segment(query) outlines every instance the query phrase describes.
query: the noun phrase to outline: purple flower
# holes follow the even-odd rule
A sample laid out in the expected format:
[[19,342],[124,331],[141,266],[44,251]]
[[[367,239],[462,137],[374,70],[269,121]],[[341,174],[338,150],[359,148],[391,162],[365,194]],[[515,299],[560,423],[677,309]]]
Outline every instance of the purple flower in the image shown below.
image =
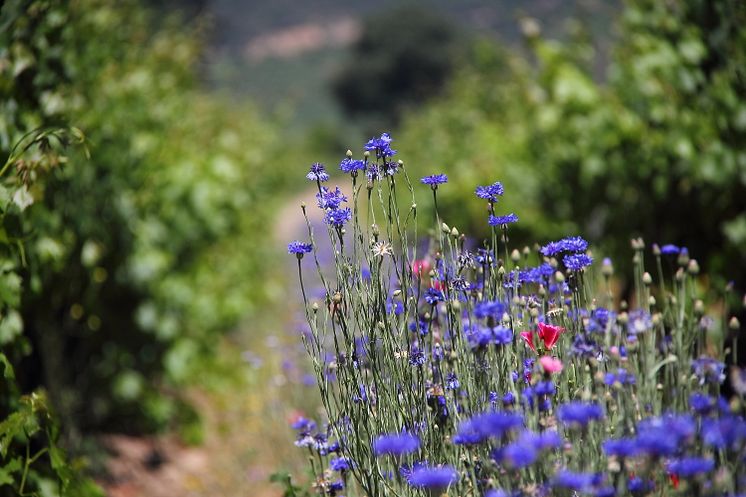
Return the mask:
[[540,252],[545,256],[550,257],[562,252],[572,252],[576,253],[586,251],[589,243],[577,235],[576,237],[568,237],[558,241],[551,242],[540,249]]
[[408,482],[411,486],[416,487],[432,489],[444,489],[458,481],[459,476],[456,470],[450,466],[432,467],[425,464],[414,469],[408,477]]
[[421,178],[421,183],[428,185],[430,185],[434,190],[438,185],[447,183],[448,179],[446,174],[436,174],[435,175],[431,175]]
[[510,431],[522,427],[524,423],[524,419],[521,415],[510,412],[488,412],[486,413],[478,414],[469,419],[462,421],[459,426],[457,434],[453,438],[453,442],[457,444],[471,444],[478,443],[492,437],[498,438]]
[[336,228],[341,228],[350,220],[352,216],[351,210],[348,206],[348,208],[333,210],[328,211],[324,219],[325,223],[332,226]]
[[686,478],[709,472],[713,470],[715,465],[715,460],[697,457],[687,457],[669,462],[667,466],[668,471],[680,477]]
[[490,215],[488,220],[488,224],[492,226],[506,226],[510,224],[518,222],[518,217],[514,213],[510,213],[510,214],[502,216],[498,216]]
[[420,440],[417,436],[407,433],[401,433],[399,434],[387,434],[379,436],[373,443],[373,451],[376,456],[389,455],[397,457],[415,452],[420,448]]
[[552,482],[553,486],[567,488],[583,493],[588,492],[601,483],[602,477],[600,474],[584,473],[577,473],[564,470],[560,470],[555,476]]
[[293,241],[288,244],[288,254],[295,254],[301,258],[305,253],[310,253],[312,250],[312,244],[298,241]]
[[703,356],[698,359],[692,361],[692,368],[695,375],[699,380],[699,384],[702,385],[708,383],[717,385],[723,382],[725,378],[725,364],[707,356]]
[[374,151],[377,158],[381,158],[390,157],[396,154],[396,150],[392,150],[390,147],[392,140],[388,133],[384,133],[378,138],[372,138],[364,145],[364,150],[369,151]]
[[665,244],[667,245],[663,245],[660,249],[661,254],[670,255],[678,255],[681,249],[677,246],[672,244]]
[[336,458],[332,458],[330,461],[330,469],[333,471],[337,471],[342,472],[350,470],[352,467],[352,463],[350,459],[346,457],[340,457]]
[[603,419],[603,411],[600,405],[595,403],[589,403],[573,401],[568,403],[561,405],[558,412],[558,417],[564,424],[573,424],[583,426],[587,425],[590,421]]
[[347,157],[340,162],[339,167],[342,172],[350,174],[352,173],[356,173],[356,171],[363,171],[366,169],[366,165],[365,161],[361,160],[355,160]]
[[425,291],[424,298],[427,303],[434,306],[437,302],[441,302],[444,300],[444,296],[442,292],[436,288],[430,287]]
[[311,165],[309,173],[305,176],[311,181],[324,182],[329,180],[329,176],[325,169],[324,165],[320,163],[315,163]]
[[627,457],[634,456],[639,451],[635,439],[621,438],[619,439],[607,439],[602,445],[604,452],[608,455],[613,455],[619,457]]
[[476,304],[474,311],[474,316],[480,319],[491,317],[495,319],[501,319],[506,310],[506,306],[503,302],[497,301],[485,300]]
[[563,258],[563,262],[566,268],[571,271],[578,272],[591,265],[593,261],[592,257],[585,254],[573,254],[571,255],[567,255]]
[[347,198],[337,186],[334,191],[325,187],[321,187],[321,191],[316,194],[319,208],[326,210],[326,209],[337,210],[343,202],[347,202]]
[[477,186],[475,193],[477,197],[487,200],[492,203],[497,202],[499,197],[503,195],[504,191],[503,186],[500,182],[496,182],[491,185],[485,186]]

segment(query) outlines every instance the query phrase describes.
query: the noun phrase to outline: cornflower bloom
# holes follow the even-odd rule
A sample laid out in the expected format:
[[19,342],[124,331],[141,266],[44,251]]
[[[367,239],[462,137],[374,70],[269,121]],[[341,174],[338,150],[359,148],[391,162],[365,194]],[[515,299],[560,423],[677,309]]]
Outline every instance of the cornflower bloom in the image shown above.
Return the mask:
[[573,401],[568,403],[561,405],[558,412],[558,419],[564,423],[570,425],[586,426],[590,421],[603,419],[603,410],[599,404],[593,403],[588,403]]
[[445,184],[448,180],[447,175],[443,174],[436,174],[421,178],[421,183],[429,185],[434,189],[438,189],[436,188],[441,184]]
[[305,176],[311,181],[324,182],[328,181],[330,177],[326,171],[324,165],[320,163],[315,163],[311,165],[309,173]]
[[398,434],[384,434],[375,439],[373,443],[373,451],[376,456],[390,455],[398,457],[416,452],[420,446],[420,439],[415,435],[407,433],[400,433]]
[[509,213],[511,214],[500,216],[489,215],[488,224],[492,226],[506,226],[510,224],[518,222],[518,217],[513,213]]
[[476,196],[483,199],[487,200],[491,203],[497,202],[499,197],[503,195],[504,191],[503,185],[499,181],[487,186],[477,186],[475,192]]
[[558,241],[551,242],[540,249],[541,254],[545,256],[550,257],[563,252],[584,252],[587,248],[589,243],[577,235],[576,237],[568,237]]

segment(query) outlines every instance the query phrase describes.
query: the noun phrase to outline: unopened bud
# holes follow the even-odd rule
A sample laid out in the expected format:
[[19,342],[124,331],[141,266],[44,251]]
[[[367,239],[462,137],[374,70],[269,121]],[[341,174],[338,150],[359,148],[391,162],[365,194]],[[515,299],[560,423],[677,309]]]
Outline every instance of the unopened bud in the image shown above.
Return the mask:
[[733,316],[729,321],[728,325],[730,329],[734,331],[738,331],[740,328],[740,323],[737,317]]
[[348,149],[346,152],[346,156],[347,158],[351,158],[353,155],[352,151]]
[[456,227],[453,227],[450,233],[452,237],[457,238],[459,237],[459,232]]
[[608,277],[612,276],[614,271],[613,265],[612,264],[611,259],[607,258],[604,258],[602,263],[601,272],[603,276]]
[[652,246],[652,251],[655,256],[659,256],[661,255],[661,251],[660,248],[657,243],[654,243]]
[[702,300],[698,299],[694,302],[694,313],[700,316],[704,314],[705,310],[704,304]]
[[366,159],[370,156],[370,152],[369,151],[365,151],[363,154],[363,155]]
[[461,307],[461,303],[457,300],[453,300],[452,302],[451,300],[451,306],[454,311],[460,311]]
[[698,263],[695,259],[691,259],[688,264],[687,269],[688,273],[692,275],[697,275],[700,271],[700,269]]
[[319,308],[319,306],[317,302],[315,302],[312,304],[312,308],[313,312],[317,312]]
[[565,281],[565,277],[564,274],[559,271],[557,271],[554,276],[557,283],[562,283]]
[[441,228],[443,232],[444,233],[448,234],[450,232],[450,228],[446,223],[442,223]]
[[689,256],[688,251],[686,248],[682,248],[678,255],[677,262],[680,266],[684,267],[688,264],[690,259]]
[[332,298],[333,302],[338,303],[340,303],[342,300],[342,296],[340,292],[336,292]]
[[622,325],[626,325],[628,321],[628,315],[626,312],[622,312],[618,315],[617,319],[618,323]]
[[497,272],[500,277],[503,277],[505,274],[505,270],[503,266],[500,266]]
[[398,297],[402,294],[402,290],[400,289],[398,289],[393,292],[393,297]]
[[516,249],[514,249],[511,253],[511,260],[515,263],[519,262],[521,257],[521,256],[520,252]]
[[651,275],[647,272],[646,271],[643,275],[642,280],[643,283],[647,286],[651,285],[652,283],[652,279]]
[[684,280],[685,275],[683,269],[681,268],[679,268],[676,273],[675,276],[676,281],[680,282]]
[[650,306],[654,306],[656,305],[656,301],[655,297],[651,295],[649,298],[649,304]]
[[523,251],[522,251],[524,256],[526,257],[530,255],[531,251],[529,247],[528,246],[524,246]]

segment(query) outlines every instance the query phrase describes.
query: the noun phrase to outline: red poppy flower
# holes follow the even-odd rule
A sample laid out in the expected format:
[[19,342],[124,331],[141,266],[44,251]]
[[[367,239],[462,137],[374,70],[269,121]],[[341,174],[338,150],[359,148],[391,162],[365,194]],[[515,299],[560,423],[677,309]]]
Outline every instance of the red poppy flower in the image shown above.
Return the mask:
[[[566,330],[562,327],[539,322],[538,325],[539,330],[537,334],[539,338],[543,341],[545,350],[551,350],[558,340],[560,335]],[[536,352],[535,345],[533,341],[533,332],[529,331],[525,331],[520,333],[521,338],[523,338],[531,349]]]
[[551,350],[554,346],[558,340],[561,333],[566,330],[562,327],[556,326],[539,322],[538,324],[539,330],[538,335],[543,341],[546,348]]
[[678,489],[679,485],[679,478],[678,476],[674,474],[670,474],[669,477],[672,485],[674,489]]

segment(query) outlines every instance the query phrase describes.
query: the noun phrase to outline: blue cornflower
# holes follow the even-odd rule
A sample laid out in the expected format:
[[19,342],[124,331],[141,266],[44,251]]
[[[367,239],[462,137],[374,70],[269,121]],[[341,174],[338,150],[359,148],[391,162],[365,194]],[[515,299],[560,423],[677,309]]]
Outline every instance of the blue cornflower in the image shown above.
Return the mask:
[[478,443],[492,437],[498,438],[510,431],[522,427],[524,423],[524,419],[521,415],[510,412],[485,412],[487,413],[478,414],[467,420],[462,421],[459,425],[458,431],[452,440],[457,444],[469,444]]
[[507,392],[502,398],[503,405],[508,406],[513,405],[515,402],[515,395],[511,392]]
[[460,388],[460,383],[457,376],[455,372],[451,372],[447,374],[446,379],[446,388],[453,390]]
[[310,433],[316,429],[316,422],[310,419],[300,416],[296,421],[292,423],[291,427],[296,430],[303,434],[307,434]]
[[398,434],[384,434],[375,439],[373,443],[373,450],[376,456],[391,455],[398,457],[415,452],[420,448],[420,440],[417,436],[407,433],[400,433]]
[[488,220],[488,224],[492,226],[506,226],[509,224],[518,222],[518,218],[513,212],[507,215],[499,216],[490,215]]
[[715,400],[709,396],[698,392],[696,392],[689,396],[689,401],[690,407],[700,415],[707,415],[715,408],[716,404]]
[[513,341],[513,331],[509,328],[501,326],[497,326],[492,329],[493,340],[496,345],[510,345]]
[[352,216],[351,210],[349,207],[340,209],[328,211],[324,218],[324,222],[329,225],[339,228],[343,227],[347,222],[351,220]]
[[288,254],[296,254],[300,259],[306,253],[310,253],[313,248],[312,244],[299,241],[293,241],[288,244]]
[[726,416],[719,419],[705,418],[702,423],[702,438],[705,445],[721,449],[729,449],[738,450],[746,440],[746,421],[741,416]]
[[413,349],[409,357],[409,364],[413,366],[420,366],[425,364],[426,358],[425,353],[418,349]]
[[429,185],[435,190],[438,186],[438,185],[447,183],[448,179],[447,175],[443,174],[434,174],[436,175],[431,175],[421,178],[421,183]]
[[539,453],[537,449],[531,444],[519,439],[519,440],[508,445],[498,452],[503,463],[513,468],[520,469],[524,468],[534,463],[538,459]]
[[342,172],[350,174],[359,171],[363,171],[366,169],[366,165],[365,161],[361,160],[355,160],[347,157],[340,162],[339,167]]
[[685,415],[667,415],[662,417],[646,418],[638,423],[635,441],[638,451],[653,457],[668,456],[674,455],[684,441],[692,437],[696,431],[696,426],[692,417]]
[[566,268],[571,271],[578,272],[591,265],[593,261],[593,258],[585,254],[573,254],[571,255],[567,255],[563,258],[563,262]]
[[337,480],[337,481],[330,483],[327,491],[333,495],[337,493],[336,492],[342,491],[344,488],[344,482],[341,480]]
[[477,325],[473,325],[471,328],[465,327],[465,333],[470,346],[476,349],[482,349],[488,346],[491,342],[493,338],[492,331],[490,328]]
[[477,197],[487,200],[492,203],[497,202],[499,197],[503,195],[504,191],[503,186],[500,182],[496,182],[492,184],[487,186],[477,186],[475,193]]
[[540,252],[545,256],[550,257],[562,252],[584,252],[587,248],[589,243],[577,235],[576,237],[568,237],[558,241],[551,242],[540,249]]
[[635,376],[631,373],[622,368],[619,368],[616,373],[610,372],[606,372],[604,379],[604,385],[611,386],[617,382],[623,385],[634,385],[636,382]]
[[589,403],[573,401],[568,403],[561,405],[558,412],[558,417],[564,424],[574,424],[582,426],[586,426],[591,420],[599,420],[603,418],[603,410],[599,404],[593,403]]
[[319,208],[324,209],[331,209],[333,210],[338,209],[343,202],[347,202],[347,198],[337,186],[334,191],[322,186],[321,190],[316,196]]
[[699,380],[699,384],[702,385],[708,383],[717,385],[723,382],[725,378],[725,364],[707,356],[703,356],[698,359],[692,361],[692,368],[695,375]]
[[681,477],[686,478],[709,472],[713,470],[715,466],[715,461],[711,459],[696,457],[687,457],[669,462],[666,469],[671,473]]
[[451,466],[432,467],[425,464],[414,469],[408,477],[408,482],[411,486],[416,487],[432,489],[445,489],[450,485],[458,481],[459,477],[458,472]]
[[554,395],[556,392],[556,387],[552,381],[541,381],[536,384],[534,388],[535,394],[540,395]]
[[324,182],[329,180],[329,176],[325,169],[324,165],[320,163],[315,163],[311,165],[309,173],[305,176],[311,181]]
[[474,315],[479,319],[490,317],[497,319],[501,319],[506,310],[506,306],[503,302],[497,301],[485,300],[476,304],[474,311]]
[[638,447],[636,442],[634,439],[624,438],[618,439],[607,439],[602,445],[604,452],[608,455],[613,455],[619,457],[631,457],[638,453]]
[[390,147],[392,140],[388,133],[384,133],[378,138],[372,138],[364,145],[364,150],[369,151],[375,151],[377,157],[379,158],[390,157],[396,154],[396,150],[392,150]]
[[510,497],[510,494],[504,490],[500,489],[490,489],[485,493],[484,497]]
[[438,302],[444,301],[444,296],[442,292],[434,287],[429,287],[424,294],[424,298],[427,303],[431,305],[435,305]]
[[602,478],[601,474],[583,473],[577,473],[565,470],[560,470],[555,476],[552,482],[553,486],[567,488],[583,493],[591,491],[593,487],[599,485],[601,482]]
[[366,171],[366,177],[367,177],[369,181],[380,180],[383,176],[378,166],[373,164],[369,165]]
[[663,245],[660,249],[661,254],[670,255],[677,255],[679,254],[681,249],[677,246],[672,244],[665,244],[667,245]]
[[336,458],[332,458],[330,461],[330,469],[333,471],[337,471],[342,472],[350,470],[352,467],[352,463],[350,459],[346,457],[340,457]]

